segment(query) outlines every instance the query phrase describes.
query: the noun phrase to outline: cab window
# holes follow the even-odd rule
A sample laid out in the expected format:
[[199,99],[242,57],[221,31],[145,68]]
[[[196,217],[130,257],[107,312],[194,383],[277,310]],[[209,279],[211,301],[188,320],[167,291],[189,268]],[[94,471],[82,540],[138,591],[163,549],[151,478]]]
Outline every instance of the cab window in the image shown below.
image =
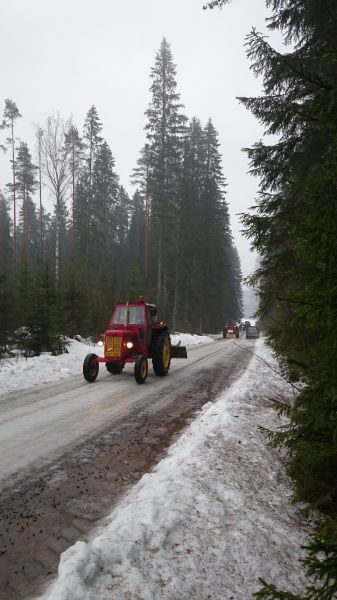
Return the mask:
[[[144,325],[144,308],[140,306],[128,306],[129,314],[129,325],[135,324],[139,324]],[[117,306],[111,318],[110,325],[125,325],[126,321],[126,306],[124,305],[122,306]]]

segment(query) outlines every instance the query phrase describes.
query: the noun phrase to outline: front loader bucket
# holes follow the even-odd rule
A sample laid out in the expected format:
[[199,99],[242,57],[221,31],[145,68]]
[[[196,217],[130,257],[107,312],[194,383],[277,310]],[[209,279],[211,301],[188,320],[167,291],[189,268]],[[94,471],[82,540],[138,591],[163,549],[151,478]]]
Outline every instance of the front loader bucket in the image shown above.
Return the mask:
[[172,344],[171,349],[171,358],[187,358],[187,350],[185,346],[181,346],[179,345],[173,346]]

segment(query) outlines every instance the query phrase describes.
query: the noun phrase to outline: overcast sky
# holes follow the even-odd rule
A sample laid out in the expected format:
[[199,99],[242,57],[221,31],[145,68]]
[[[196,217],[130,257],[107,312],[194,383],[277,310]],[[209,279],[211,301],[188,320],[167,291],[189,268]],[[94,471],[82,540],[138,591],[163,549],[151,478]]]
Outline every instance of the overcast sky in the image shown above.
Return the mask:
[[[204,125],[210,116],[220,136],[224,172],[228,185],[227,199],[230,210],[232,230],[241,260],[243,275],[248,275],[255,267],[255,256],[249,251],[249,243],[242,237],[238,214],[253,205],[258,182],[249,175],[247,159],[240,148],[249,146],[262,137],[261,128],[250,113],[236,101],[236,96],[253,96],[260,93],[261,83],[254,78],[244,48],[245,37],[253,26],[264,33],[267,13],[264,0],[237,0],[221,10],[203,11],[203,0],[0,0],[0,109],[2,114],[5,98],[14,99],[22,115],[17,126],[17,135],[33,149],[33,123],[43,124],[49,114],[59,111],[64,118],[71,116],[81,132],[86,112],[94,103],[103,124],[103,133],[113,152],[120,181],[131,194],[130,175],[144,141],[145,111],[150,100],[150,71],[163,36],[170,44],[177,70],[178,91],[188,117],[197,116]],[[8,159],[1,158],[0,189],[10,178],[6,166]]]

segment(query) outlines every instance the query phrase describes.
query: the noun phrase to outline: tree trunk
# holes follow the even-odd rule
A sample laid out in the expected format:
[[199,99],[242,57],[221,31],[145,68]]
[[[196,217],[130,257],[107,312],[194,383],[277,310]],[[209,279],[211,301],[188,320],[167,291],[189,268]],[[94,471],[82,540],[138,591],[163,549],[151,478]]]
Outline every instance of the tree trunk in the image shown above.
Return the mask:
[[17,242],[16,219],[16,188],[15,165],[15,155],[14,132],[14,122],[12,118],[11,127],[11,131],[12,153],[12,159],[13,181],[13,225],[14,231],[13,229],[14,237],[14,275],[16,272],[17,248]]
[[161,279],[162,273],[162,240],[161,233],[159,234],[158,245],[158,259],[157,280],[157,304],[160,305],[161,295],[161,291],[162,283]]

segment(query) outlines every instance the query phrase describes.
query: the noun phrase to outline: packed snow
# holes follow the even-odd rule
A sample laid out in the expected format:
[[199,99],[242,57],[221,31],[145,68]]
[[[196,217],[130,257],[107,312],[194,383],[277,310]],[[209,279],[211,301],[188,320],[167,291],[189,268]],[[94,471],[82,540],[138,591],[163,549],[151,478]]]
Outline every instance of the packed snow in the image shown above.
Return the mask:
[[[15,357],[0,359],[0,394],[21,390],[66,379],[72,376],[82,374],[82,369],[83,361],[86,355],[90,352],[94,352],[100,356],[103,355],[103,349],[78,336],[80,341],[73,339],[69,341],[68,352],[59,356],[53,356],[49,353],[44,353],[39,356],[26,358],[17,353]],[[207,335],[196,335],[181,333],[177,333],[171,336],[172,345],[179,342],[183,345],[190,346],[212,342],[215,340]]]
[[57,577],[40,598],[44,600],[248,600],[260,586],[259,576],[284,588],[301,591],[305,583],[305,576],[298,561],[303,555],[302,545],[307,542],[308,529],[297,506],[291,503],[292,490],[276,450],[269,448],[259,427],[276,428],[281,424],[265,398],[278,394],[292,396],[293,390],[277,373],[277,368],[269,351],[261,338],[254,346],[255,354],[244,374],[213,403],[206,404],[192,423],[169,449],[165,458],[132,488],[95,533],[85,541],[79,541],[62,554]]

